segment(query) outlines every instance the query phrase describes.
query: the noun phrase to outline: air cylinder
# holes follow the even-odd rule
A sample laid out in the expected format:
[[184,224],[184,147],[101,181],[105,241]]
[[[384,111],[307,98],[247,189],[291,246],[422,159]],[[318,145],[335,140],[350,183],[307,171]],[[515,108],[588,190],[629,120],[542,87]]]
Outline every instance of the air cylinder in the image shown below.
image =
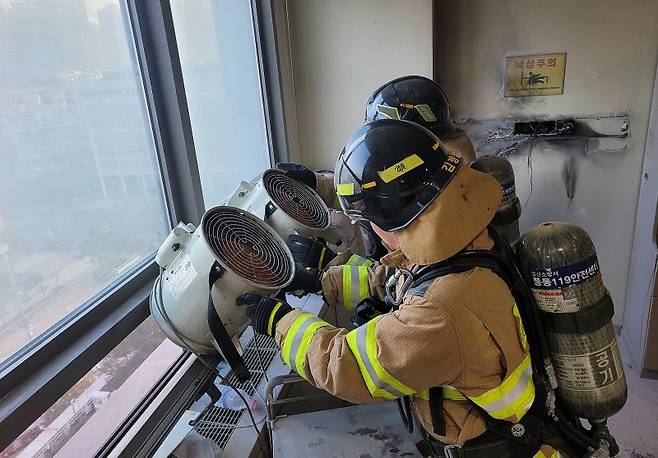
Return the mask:
[[599,420],[612,416],[622,408],[627,398],[627,387],[617,342],[611,319],[614,313],[614,307],[609,293],[604,286],[594,245],[586,231],[574,225],[561,222],[546,222],[535,227],[521,237],[517,246],[518,255],[531,283],[532,291],[538,305],[551,359],[555,369],[558,383],[557,395],[562,404],[578,417],[594,420]]
[[512,246],[516,244],[519,238],[519,220],[521,213],[521,208],[520,203],[515,191],[515,178],[512,166],[508,160],[500,156],[488,155],[480,157],[471,164],[472,168],[487,174],[495,178],[501,186],[503,191],[503,198],[492,221],[492,224],[502,237]]

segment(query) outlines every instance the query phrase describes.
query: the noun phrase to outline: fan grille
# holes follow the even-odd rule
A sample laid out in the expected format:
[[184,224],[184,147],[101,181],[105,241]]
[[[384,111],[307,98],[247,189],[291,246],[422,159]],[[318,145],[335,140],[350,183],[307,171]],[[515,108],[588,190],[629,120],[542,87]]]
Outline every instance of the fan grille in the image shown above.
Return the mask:
[[263,223],[251,217],[243,211],[230,207],[217,207],[208,211],[204,218],[203,231],[207,241],[218,259],[228,268],[236,274],[246,279],[265,287],[283,287],[293,274],[293,265],[284,246]]
[[287,176],[282,172],[275,170],[268,170],[263,175],[263,183],[267,192],[277,206],[289,216],[308,227],[315,229],[326,229],[329,224],[329,212],[327,207],[317,194],[308,187]]

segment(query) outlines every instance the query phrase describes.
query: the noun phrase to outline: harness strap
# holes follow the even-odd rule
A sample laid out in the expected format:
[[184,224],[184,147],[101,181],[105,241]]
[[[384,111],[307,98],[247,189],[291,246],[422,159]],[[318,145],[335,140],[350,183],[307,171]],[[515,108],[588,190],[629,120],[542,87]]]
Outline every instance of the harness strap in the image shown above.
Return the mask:
[[443,387],[433,387],[429,389],[429,405],[432,422],[433,433],[440,436],[446,436],[446,425],[443,407]]
[[251,375],[242,357],[232,342],[230,337],[223,323],[216,310],[212,296],[212,290],[214,283],[223,275],[224,270],[216,260],[210,270],[209,277],[208,320],[210,330],[222,354],[234,372],[239,381],[245,381],[250,379]]

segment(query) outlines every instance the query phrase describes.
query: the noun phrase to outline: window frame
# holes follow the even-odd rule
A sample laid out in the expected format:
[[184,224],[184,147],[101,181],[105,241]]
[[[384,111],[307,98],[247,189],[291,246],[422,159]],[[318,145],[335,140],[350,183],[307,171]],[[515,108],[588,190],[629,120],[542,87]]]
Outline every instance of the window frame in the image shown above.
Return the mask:
[[[152,254],[128,273],[87,301],[43,334],[0,365],[0,451],[5,448],[47,410],[79,380],[150,315],[148,300],[153,283],[160,270]],[[198,223],[204,212],[204,202],[170,4],[168,0],[121,0],[121,9],[127,14],[157,158],[165,205],[171,227],[179,221]],[[189,352],[183,354],[162,378],[157,389],[135,407],[131,416],[100,449],[98,456],[116,453],[115,446],[121,449],[138,451],[141,456],[158,446],[162,436],[175,422],[189,402],[210,379],[212,374]],[[287,160],[288,154],[280,76],[271,0],[250,0],[269,149],[271,163]]]

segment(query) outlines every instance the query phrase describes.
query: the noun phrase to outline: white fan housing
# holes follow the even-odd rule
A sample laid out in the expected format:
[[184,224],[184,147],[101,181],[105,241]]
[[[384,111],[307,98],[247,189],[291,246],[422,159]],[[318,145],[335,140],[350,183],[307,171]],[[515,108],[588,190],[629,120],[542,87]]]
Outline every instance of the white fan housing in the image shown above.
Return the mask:
[[330,212],[323,200],[313,189],[289,177],[281,171],[275,169],[271,169],[264,172],[255,184],[242,181],[227,201],[228,205],[246,210],[260,218],[269,225],[286,241],[291,234],[297,234],[307,237],[321,237],[333,243],[337,241],[337,236],[330,229]]
[[150,305],[152,314],[157,324],[173,342],[198,354],[212,354],[219,350],[210,331],[208,317],[209,271],[216,261],[223,270],[223,275],[213,284],[212,295],[215,308],[228,333],[232,337],[243,331],[249,323],[245,307],[235,305],[236,297],[247,292],[268,295],[274,294],[289,284],[294,277],[294,261],[290,251],[280,236],[270,227],[253,215],[241,209],[227,206],[220,206],[208,210],[203,216],[198,228],[180,223],[171,233],[159,250],[156,259],[163,271],[156,281],[151,296]]

